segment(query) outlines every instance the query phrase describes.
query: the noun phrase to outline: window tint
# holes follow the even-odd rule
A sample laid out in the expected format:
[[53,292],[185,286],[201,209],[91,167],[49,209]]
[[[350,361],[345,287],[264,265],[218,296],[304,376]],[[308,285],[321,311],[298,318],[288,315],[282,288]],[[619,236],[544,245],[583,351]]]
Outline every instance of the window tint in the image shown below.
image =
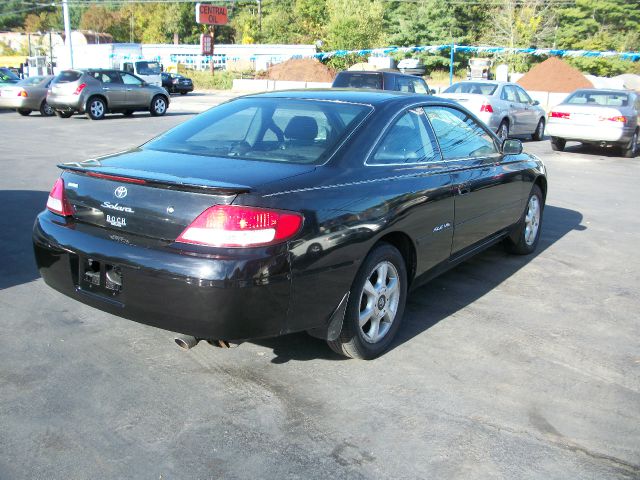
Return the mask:
[[[144,147],[149,149],[209,156],[311,164],[322,163],[332,154],[342,139],[352,131],[371,110],[369,106],[323,101],[294,100],[279,98],[247,98],[232,101],[214,108],[175,128]],[[350,123],[344,123],[342,118],[351,118]]]
[[466,93],[488,95],[492,95],[495,91],[497,87],[497,84],[488,83],[484,82],[463,82],[454,84],[447,88],[443,93]]
[[375,152],[369,164],[376,165],[425,162],[440,160],[431,131],[425,119],[422,109],[418,108],[410,110],[400,117],[396,122],[387,132]]
[[498,153],[494,140],[475,120],[465,113],[459,110],[448,107],[427,107],[425,110],[439,142],[443,157],[447,159],[475,157],[484,156]]
[[521,103],[532,103],[532,99],[531,98],[522,88],[518,87],[513,87],[515,88]]
[[124,84],[127,85],[135,85],[139,86],[142,85],[142,80],[128,73],[121,73],[121,77]]
[[120,78],[120,74],[115,71],[95,71],[93,72],[89,72],[89,75],[104,84],[118,84],[122,83]]
[[382,89],[383,87],[381,74],[347,72],[338,74],[333,84],[333,87],[342,88],[359,88]]

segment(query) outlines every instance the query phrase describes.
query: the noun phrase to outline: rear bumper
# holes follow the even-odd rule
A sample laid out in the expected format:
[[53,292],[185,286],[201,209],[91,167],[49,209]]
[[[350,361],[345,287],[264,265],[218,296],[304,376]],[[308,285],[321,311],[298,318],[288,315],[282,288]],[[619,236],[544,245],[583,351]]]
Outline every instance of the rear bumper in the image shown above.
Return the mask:
[[630,141],[634,131],[633,127],[627,127],[621,128],[617,126],[597,125],[575,125],[549,119],[546,129],[546,134],[555,137],[559,137],[568,140],[591,142],[626,143]]
[[178,85],[172,85],[172,90],[175,92],[192,92],[194,89],[193,85],[182,85],[176,84]]
[[25,98],[21,97],[12,98],[0,97],[0,109],[13,109],[38,110],[40,106],[41,99],[36,99],[32,97]]
[[84,97],[77,95],[47,95],[47,102],[50,106],[56,110],[63,111],[78,111],[83,113],[84,109]]
[[[68,296],[98,309],[145,324],[206,339],[242,340],[286,334],[291,285],[289,257],[285,249],[255,249],[237,255],[226,250],[214,255],[205,255],[181,252],[164,244],[151,247],[148,240],[74,222],[45,211],[37,217],[33,231],[33,240],[36,262],[41,275],[48,285]],[[118,267],[122,273],[122,291],[115,293],[90,287],[80,280],[80,266],[87,258]]]

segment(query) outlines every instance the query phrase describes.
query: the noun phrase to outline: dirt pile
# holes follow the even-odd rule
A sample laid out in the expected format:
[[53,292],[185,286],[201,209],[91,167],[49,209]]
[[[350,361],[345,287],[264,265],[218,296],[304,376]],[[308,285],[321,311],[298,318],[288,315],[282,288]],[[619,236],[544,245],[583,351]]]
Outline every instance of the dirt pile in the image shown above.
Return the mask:
[[266,74],[263,78],[274,80],[302,81],[311,82],[333,82],[336,75],[335,71],[327,67],[319,61],[315,59],[291,59],[284,62],[274,65],[267,70]]
[[580,88],[593,88],[593,84],[577,69],[571,66],[559,58],[552,57],[535,66],[526,74],[516,82],[527,90],[536,91],[543,91],[561,93],[568,93]]

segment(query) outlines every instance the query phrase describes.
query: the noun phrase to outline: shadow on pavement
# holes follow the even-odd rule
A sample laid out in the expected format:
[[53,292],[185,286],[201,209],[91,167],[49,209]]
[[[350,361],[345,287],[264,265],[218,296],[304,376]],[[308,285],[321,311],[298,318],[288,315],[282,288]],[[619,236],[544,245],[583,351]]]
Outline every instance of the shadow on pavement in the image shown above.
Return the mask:
[[[534,254],[528,256],[508,255],[500,244],[485,251],[411,292],[408,297],[403,322],[393,343],[391,350],[410,340],[483,296],[513,275],[552,245],[572,231],[582,231],[587,228],[581,224],[583,217],[581,213],[573,210],[547,205],[544,212],[543,228],[537,250]],[[272,349],[277,356],[271,363],[285,363],[290,360],[303,361],[321,358],[328,359],[344,359],[331,351],[324,341],[316,339],[304,333],[300,333],[251,342]]]
[[39,277],[34,258],[31,239],[32,226],[38,213],[44,210],[49,192],[39,191],[9,190],[0,190],[0,203],[3,207],[5,213],[0,216],[0,244],[2,248],[3,259],[0,263],[0,290],[32,281]]

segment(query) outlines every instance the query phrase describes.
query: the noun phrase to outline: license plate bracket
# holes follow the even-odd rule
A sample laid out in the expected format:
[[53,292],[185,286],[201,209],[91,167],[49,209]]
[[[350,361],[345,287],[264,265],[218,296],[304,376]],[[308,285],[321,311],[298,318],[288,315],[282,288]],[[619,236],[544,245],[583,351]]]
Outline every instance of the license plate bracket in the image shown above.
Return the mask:
[[99,294],[111,296],[116,296],[122,291],[123,281],[122,271],[119,266],[89,257],[82,257],[79,262],[79,274],[78,279],[80,289]]

